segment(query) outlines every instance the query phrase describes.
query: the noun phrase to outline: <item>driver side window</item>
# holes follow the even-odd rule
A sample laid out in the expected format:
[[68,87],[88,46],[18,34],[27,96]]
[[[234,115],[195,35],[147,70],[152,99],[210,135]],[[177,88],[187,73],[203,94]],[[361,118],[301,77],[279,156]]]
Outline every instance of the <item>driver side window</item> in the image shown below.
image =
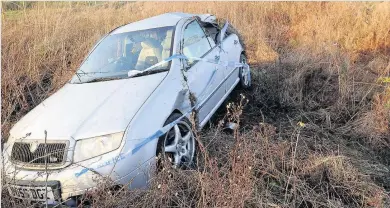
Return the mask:
[[[187,25],[184,31],[184,35],[183,42],[184,40],[183,49],[183,55],[184,55],[190,58],[190,57],[194,57],[199,58],[203,57],[211,48],[210,44],[203,30],[196,20],[194,21],[193,21]],[[189,59],[187,63],[191,66],[197,61]]]

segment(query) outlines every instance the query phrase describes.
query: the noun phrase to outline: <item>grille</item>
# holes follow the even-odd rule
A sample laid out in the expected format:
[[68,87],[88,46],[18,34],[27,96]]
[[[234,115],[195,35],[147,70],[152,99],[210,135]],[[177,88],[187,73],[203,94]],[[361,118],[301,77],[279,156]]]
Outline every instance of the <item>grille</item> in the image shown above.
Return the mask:
[[47,154],[45,155],[45,143],[38,143],[36,147],[30,147],[37,144],[21,142],[15,142],[12,149],[11,158],[14,162],[19,163],[27,163],[33,166],[40,165],[45,165],[45,158],[47,158],[47,165],[57,165],[61,164],[65,161],[66,157],[66,151],[67,143],[47,143]]

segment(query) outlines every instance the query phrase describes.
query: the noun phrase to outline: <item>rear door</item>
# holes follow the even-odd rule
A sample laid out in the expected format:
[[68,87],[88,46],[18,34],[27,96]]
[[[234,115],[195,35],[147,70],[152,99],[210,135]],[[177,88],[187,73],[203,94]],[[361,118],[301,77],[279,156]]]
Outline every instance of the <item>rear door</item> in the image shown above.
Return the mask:
[[[225,91],[223,83],[224,74],[222,69],[221,71],[218,65],[205,61],[200,61],[192,59],[189,59],[187,63],[188,67],[183,69],[187,80],[188,87],[195,97],[196,103],[199,103],[198,114],[198,118],[199,122],[202,122],[214,108],[224,95]],[[182,54],[188,57],[192,57],[201,58],[209,60],[214,60],[219,58],[219,50],[211,39],[207,37],[203,29],[197,21],[198,20],[193,20],[184,26],[182,41]]]

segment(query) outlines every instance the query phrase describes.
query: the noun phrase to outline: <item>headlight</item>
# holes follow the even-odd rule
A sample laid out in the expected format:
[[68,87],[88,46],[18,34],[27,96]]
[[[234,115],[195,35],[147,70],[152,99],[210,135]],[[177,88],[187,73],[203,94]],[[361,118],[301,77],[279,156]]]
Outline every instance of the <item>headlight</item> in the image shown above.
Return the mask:
[[118,133],[117,133],[106,135],[91,138],[79,140],[77,141],[75,146],[73,160],[75,162],[79,162],[107,153],[116,149],[120,146],[123,136],[124,132],[120,132]]

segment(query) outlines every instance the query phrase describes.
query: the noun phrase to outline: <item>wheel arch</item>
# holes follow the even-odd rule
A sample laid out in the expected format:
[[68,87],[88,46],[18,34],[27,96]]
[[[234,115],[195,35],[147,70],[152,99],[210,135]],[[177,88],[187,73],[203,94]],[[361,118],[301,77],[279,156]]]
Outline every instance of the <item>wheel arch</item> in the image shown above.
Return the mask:
[[171,116],[176,113],[179,114],[183,115],[183,113],[178,109],[174,109],[172,113],[169,115],[167,119]]

